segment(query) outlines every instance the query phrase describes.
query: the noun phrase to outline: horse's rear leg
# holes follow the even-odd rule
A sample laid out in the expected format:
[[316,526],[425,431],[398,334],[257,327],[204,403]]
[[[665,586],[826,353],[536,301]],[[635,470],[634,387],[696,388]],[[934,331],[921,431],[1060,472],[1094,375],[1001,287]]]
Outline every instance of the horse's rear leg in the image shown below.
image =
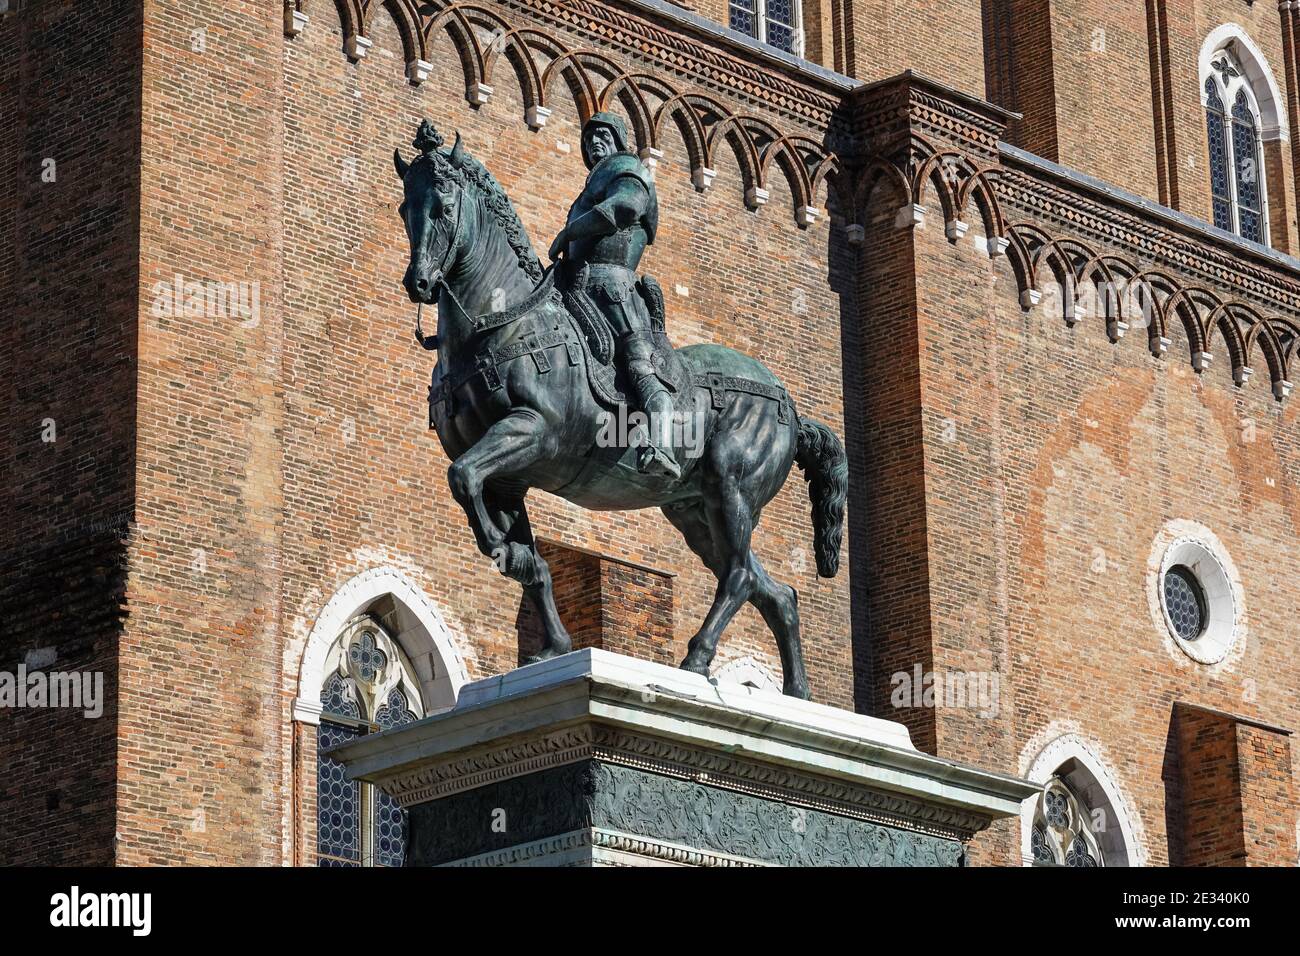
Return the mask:
[[797,595],[795,588],[773,581],[757,558],[751,554],[750,564],[756,580],[751,602],[759,611],[776,638],[782,664],[784,694],[806,700],[811,697],[802,653]]
[[713,571],[719,580],[713,603],[700,629],[689,643],[687,654],[680,667],[707,676],[722,633],[736,613],[753,595],[757,579],[750,562],[750,541],[753,523],[751,510],[739,489],[739,482],[733,478],[725,478],[721,483],[719,501],[715,504],[705,505],[714,561]]

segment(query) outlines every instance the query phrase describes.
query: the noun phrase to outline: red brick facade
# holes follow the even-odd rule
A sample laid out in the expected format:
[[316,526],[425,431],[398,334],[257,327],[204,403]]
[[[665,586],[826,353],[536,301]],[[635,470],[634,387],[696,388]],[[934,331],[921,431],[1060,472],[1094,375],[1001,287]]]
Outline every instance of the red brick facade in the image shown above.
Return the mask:
[[[433,22],[411,2],[147,0],[133,20],[111,3],[35,1],[0,21],[0,164],[11,188],[0,205],[0,289],[15,306],[5,320],[3,671],[52,646],[60,668],[104,670],[108,707],[96,722],[56,710],[1,715],[0,859],[21,862],[312,864],[315,860],[315,742],[308,671],[352,589],[378,568],[413,594],[403,628],[435,635],[445,671],[473,679],[514,668],[536,634],[518,589],[480,555],[446,486],[447,458],[426,424],[430,356],[411,342],[413,308],[398,285],[408,259],[391,156],[425,116],[463,141],[501,182],[543,252],[581,181],[579,126],[598,107],[621,111],[655,170],[663,223],[642,267],[662,280],[674,342],[719,341],[762,359],[788,384],[800,410],[844,435],[852,469],[845,562],[833,582],[816,578],[803,482],[791,481],[765,512],[754,545],[772,575],[797,587],[815,700],[903,721],[921,749],[1005,773],[1034,774],[1055,740],[1078,740],[1134,862],[1296,863],[1296,807],[1288,735],[1296,725],[1300,662],[1290,637],[1299,593],[1300,448],[1291,382],[1300,322],[1300,264],[1210,231],[1206,136],[1198,73],[1203,40],[1225,21],[1240,24],[1272,69],[1281,114],[1295,118],[1294,14],[1271,5],[1151,3],[1134,14],[1093,2],[804,3],[807,55],[826,69],[793,64],[641,0],[486,0],[480,13],[445,11]],[[577,644],[677,661],[713,597],[714,581],[658,512],[591,513],[536,493],[529,506]],[[1234,648],[1223,662],[1201,665],[1181,650],[1153,610],[1154,543],[1179,520],[1208,528],[1229,556],[1241,598]],[[995,708],[895,707],[895,675],[923,672],[997,675]],[[1294,161],[1289,138],[1262,137],[1273,248],[1295,252]],[[256,289],[256,315],[175,315],[165,307],[176,278]],[[717,664],[745,656],[780,675],[775,646],[759,615],[747,607],[728,630]],[[1007,820],[973,842],[974,863],[1020,864],[1026,832]],[[1109,309],[1087,290],[1108,282],[1138,291]],[[57,180],[42,182],[43,158],[57,158]],[[1232,793],[1235,809],[1214,818],[1217,797]],[[695,10],[725,22],[722,2]]]

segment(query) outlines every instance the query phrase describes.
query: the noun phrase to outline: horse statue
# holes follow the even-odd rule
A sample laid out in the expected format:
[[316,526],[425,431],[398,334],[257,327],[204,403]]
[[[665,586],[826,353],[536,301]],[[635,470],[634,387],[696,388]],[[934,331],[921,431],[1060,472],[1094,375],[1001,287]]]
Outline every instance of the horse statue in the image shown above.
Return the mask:
[[797,591],[772,579],[751,549],[751,536],[764,506],[778,493],[796,462],[809,483],[817,573],[832,578],[838,570],[847,483],[847,459],[840,441],[826,425],[798,416],[781,381],[759,361],[729,348],[707,343],[668,351],[657,370],[670,383],[675,419],[693,426],[673,430],[680,475],[648,474],[640,467],[637,442],[600,440],[626,412],[627,376],[611,366],[609,331],[574,292],[572,270],[561,260],[544,271],[516,211],[497,181],[457,137],[451,150],[426,120],[414,140],[420,155],[408,164],[396,149],[393,160],[405,194],[399,210],[409,238],[410,258],[402,285],[418,308],[437,303],[437,335],[416,337],[439,354],[430,389],[430,422],[451,460],[447,483],[470,522],[479,550],[522,587],[539,612],[544,646],[526,664],[568,652],[572,644],[556,608],[550,574],[534,540],[525,504],[526,492],[536,487],[592,510],[629,510],[658,507],[718,580],[712,604],[680,667],[707,677],[722,632],[745,602],[753,603],[776,638],[782,664],[784,694],[804,699],[810,696],[800,639]]

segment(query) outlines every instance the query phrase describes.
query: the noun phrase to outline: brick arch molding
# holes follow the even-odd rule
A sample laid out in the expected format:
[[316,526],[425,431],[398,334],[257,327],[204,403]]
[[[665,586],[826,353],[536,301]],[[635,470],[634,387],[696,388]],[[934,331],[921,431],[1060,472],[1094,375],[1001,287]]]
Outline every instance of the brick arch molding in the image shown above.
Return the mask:
[[[698,190],[707,189],[714,179],[721,156],[729,153],[736,163],[748,205],[753,209],[765,202],[773,166],[783,174],[794,202],[795,222],[804,229],[818,218],[817,197],[833,194],[833,180],[840,169],[838,157],[807,136],[784,133],[762,118],[736,112],[703,90],[680,89],[661,76],[628,71],[600,51],[570,47],[563,39],[540,29],[515,27],[491,10],[475,3],[435,0],[334,0],[347,50],[357,52],[356,38],[365,38],[376,11],[383,9],[397,24],[412,80],[421,73],[411,65],[428,64],[434,34],[445,31],[456,49],[471,104],[480,105],[503,59],[520,83],[528,126],[541,128],[558,92],[568,92],[581,119],[618,104],[626,114],[642,158],[659,155],[662,132],[669,121],[676,126],[686,146],[693,182]],[[296,13],[325,6],[327,0],[285,0],[287,25]],[[480,38],[481,31],[496,38],[486,45]]]

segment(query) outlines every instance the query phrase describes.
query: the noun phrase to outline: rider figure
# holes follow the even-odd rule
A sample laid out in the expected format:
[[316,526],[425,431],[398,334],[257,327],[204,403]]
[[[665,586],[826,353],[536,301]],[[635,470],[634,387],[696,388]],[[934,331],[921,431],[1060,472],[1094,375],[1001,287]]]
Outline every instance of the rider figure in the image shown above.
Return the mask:
[[548,256],[555,261],[563,251],[572,275],[586,274],[584,288],[608,322],[616,339],[618,360],[623,364],[633,397],[651,421],[649,442],[641,451],[638,466],[642,472],[680,477],[680,468],[673,453],[673,401],[654,367],[654,329],[649,311],[637,286],[637,268],[645,247],[653,242],[659,216],[654,182],[636,155],[627,149],[628,135],[622,118],[603,111],[592,116],[582,128],[582,155],[589,172],[584,189],[569,211],[567,223],[551,245]]

